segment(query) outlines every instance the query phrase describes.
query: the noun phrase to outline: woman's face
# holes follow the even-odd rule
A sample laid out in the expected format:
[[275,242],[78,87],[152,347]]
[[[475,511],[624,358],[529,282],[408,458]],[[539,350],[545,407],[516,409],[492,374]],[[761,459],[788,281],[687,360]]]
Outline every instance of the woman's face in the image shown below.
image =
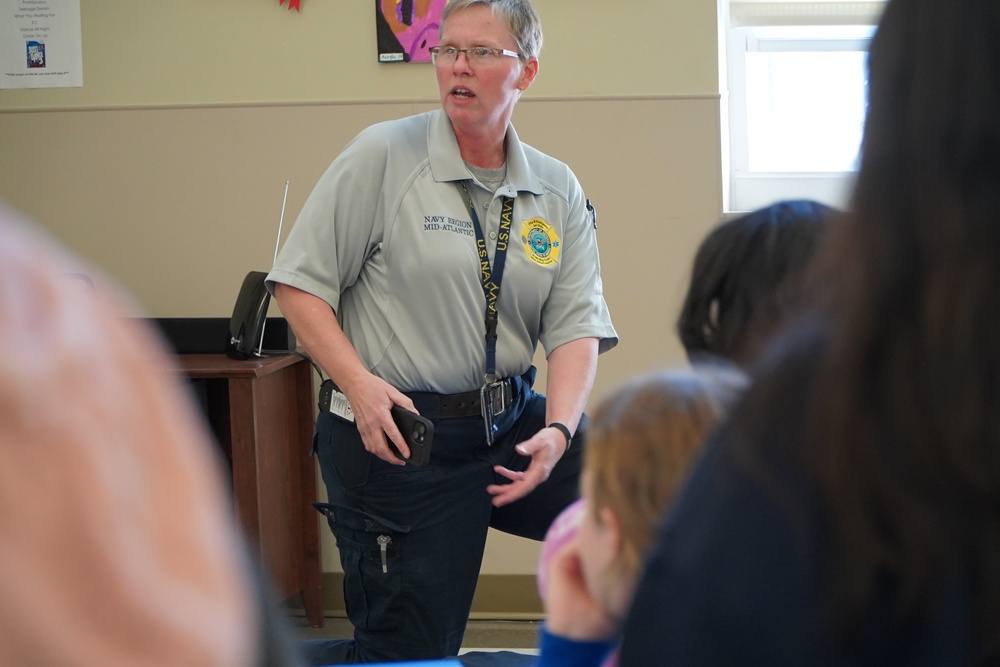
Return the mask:
[[[465,54],[460,54],[453,63],[441,63],[435,67],[442,106],[456,130],[467,134],[498,133],[502,137],[520,92],[529,86],[537,72],[537,58],[526,62],[522,59],[503,56],[490,66],[470,64]],[[477,5],[456,12],[447,19],[442,29],[440,45],[463,49],[475,47],[501,48],[517,52],[517,44],[502,18],[494,14],[488,6]]]

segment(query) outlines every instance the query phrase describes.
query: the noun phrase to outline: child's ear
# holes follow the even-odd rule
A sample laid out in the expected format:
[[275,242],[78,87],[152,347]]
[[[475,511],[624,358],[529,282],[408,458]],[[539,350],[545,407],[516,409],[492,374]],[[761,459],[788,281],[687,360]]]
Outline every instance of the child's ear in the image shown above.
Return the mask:
[[608,507],[603,507],[598,511],[598,516],[603,527],[608,533],[608,538],[615,553],[620,553],[623,545],[623,538],[621,524],[614,512]]

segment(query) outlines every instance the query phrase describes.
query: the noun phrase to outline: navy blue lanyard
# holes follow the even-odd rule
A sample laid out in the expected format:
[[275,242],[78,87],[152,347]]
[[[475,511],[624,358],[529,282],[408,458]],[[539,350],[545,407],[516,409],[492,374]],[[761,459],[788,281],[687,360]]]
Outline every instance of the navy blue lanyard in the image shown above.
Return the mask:
[[496,246],[493,266],[491,268],[484,234],[472,198],[464,182],[459,183],[468,200],[470,213],[476,235],[478,256],[480,261],[481,283],[486,300],[485,317],[486,337],[486,383],[496,382],[496,359],[498,314],[497,307],[503,275],[513,216],[513,198],[502,197],[501,219]]

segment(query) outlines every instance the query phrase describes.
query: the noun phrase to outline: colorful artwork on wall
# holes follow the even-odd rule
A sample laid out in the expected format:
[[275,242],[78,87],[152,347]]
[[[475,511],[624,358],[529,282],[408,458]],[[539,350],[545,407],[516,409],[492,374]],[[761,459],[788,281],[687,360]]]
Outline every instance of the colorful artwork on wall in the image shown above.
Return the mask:
[[438,44],[438,34],[442,13],[448,0],[375,0],[378,56],[380,62],[430,62],[430,54],[428,48]]

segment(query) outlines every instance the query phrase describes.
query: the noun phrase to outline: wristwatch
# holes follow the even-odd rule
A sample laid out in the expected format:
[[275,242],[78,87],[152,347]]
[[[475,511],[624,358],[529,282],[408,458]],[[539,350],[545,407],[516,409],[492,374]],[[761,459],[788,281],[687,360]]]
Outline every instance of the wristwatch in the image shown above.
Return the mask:
[[565,436],[566,440],[566,448],[565,452],[569,450],[572,443],[573,436],[567,426],[559,422],[553,422],[547,425],[548,428],[554,428],[558,430]]

